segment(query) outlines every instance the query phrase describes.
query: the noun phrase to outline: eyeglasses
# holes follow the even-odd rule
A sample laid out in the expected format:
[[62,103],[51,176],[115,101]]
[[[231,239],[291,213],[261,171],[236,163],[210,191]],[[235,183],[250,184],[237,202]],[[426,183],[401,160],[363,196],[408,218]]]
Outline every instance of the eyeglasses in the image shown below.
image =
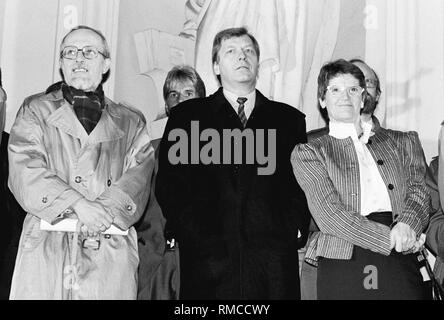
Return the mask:
[[86,46],[81,49],[78,48],[74,46],[68,46],[63,49],[60,56],[66,59],[75,60],[77,57],[79,52],[82,52],[84,58],[88,59],[89,60],[95,59],[98,55],[99,54],[106,58],[105,54],[101,52],[96,48],[92,46]]
[[357,96],[361,94],[365,90],[359,86],[343,87],[344,86],[330,85],[332,86],[327,86],[327,90],[333,95],[331,96],[337,97],[341,96],[346,89],[347,91],[347,93],[351,96]]
[[365,79],[366,84],[366,88],[372,89],[376,88],[378,83],[377,80],[371,79]]

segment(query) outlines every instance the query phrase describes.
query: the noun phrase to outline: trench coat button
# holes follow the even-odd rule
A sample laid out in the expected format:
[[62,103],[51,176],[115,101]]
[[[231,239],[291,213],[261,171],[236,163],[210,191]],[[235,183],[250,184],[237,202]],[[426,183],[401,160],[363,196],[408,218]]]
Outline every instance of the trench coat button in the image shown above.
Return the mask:
[[112,186],[110,185],[112,184],[110,179],[108,179],[107,184],[108,187]]
[[42,198],[42,202],[45,203],[49,202],[48,201],[47,197],[46,196]]
[[78,183],[79,183],[83,180],[82,179],[80,176],[76,176],[75,178],[75,182]]
[[126,209],[129,211],[132,211],[132,206],[131,205],[127,205]]
[[379,165],[383,165],[384,163],[384,161],[382,160],[377,160],[377,164]]
[[393,184],[389,184],[388,187],[389,190],[393,190],[394,189],[394,185]]

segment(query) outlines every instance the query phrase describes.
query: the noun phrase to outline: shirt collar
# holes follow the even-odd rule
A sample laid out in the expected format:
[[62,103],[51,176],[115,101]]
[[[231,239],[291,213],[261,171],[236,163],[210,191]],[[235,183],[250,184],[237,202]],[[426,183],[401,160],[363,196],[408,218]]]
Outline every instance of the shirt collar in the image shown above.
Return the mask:
[[354,123],[348,123],[338,122],[330,119],[329,128],[329,135],[335,138],[340,139],[344,139],[350,137],[355,140],[361,140],[361,142],[366,143],[368,142],[368,138],[374,134],[372,131],[373,123],[372,118],[368,121],[364,121],[363,122],[361,118],[360,125],[363,130],[363,134],[358,138],[358,137]]
[[355,125],[352,123],[337,122],[333,120],[330,120],[329,127],[329,135],[335,138],[340,139],[344,139],[350,137],[354,139],[358,139],[358,136],[356,130]]
[[245,103],[245,109],[251,110],[254,108],[256,97],[256,91],[255,89],[251,92],[246,95],[240,96],[227,90],[227,89],[223,88],[223,93],[225,97],[237,113],[239,104],[236,100],[240,97],[244,97],[248,99]]

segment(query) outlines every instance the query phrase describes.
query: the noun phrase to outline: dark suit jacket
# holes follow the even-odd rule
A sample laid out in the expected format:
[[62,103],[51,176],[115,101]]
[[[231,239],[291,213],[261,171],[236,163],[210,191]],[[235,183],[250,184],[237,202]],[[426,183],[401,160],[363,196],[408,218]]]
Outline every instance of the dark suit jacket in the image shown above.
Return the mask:
[[[309,215],[305,196],[291,171],[290,155],[295,145],[306,141],[305,116],[297,110],[287,105],[269,100],[256,90],[256,103],[245,128],[254,129],[276,129],[276,169],[273,175],[257,175],[258,163],[248,164],[172,165],[168,159],[168,151],[176,142],[167,141],[169,133],[177,127],[186,131],[190,140],[190,123],[194,120],[199,121],[200,132],[207,128],[215,128],[222,138],[222,129],[242,129],[241,123],[237,114],[219,89],[216,93],[206,98],[185,101],[173,109],[160,145],[159,168],[156,186],[156,195],[167,220],[167,229],[171,229],[180,245],[181,281],[181,299],[284,299],[299,298],[298,256],[297,249],[306,241],[309,219]],[[302,234],[302,242],[297,240],[298,228]],[[201,148],[205,143],[200,143]]]
[[9,138],[9,134],[3,131],[0,148],[0,207],[1,220],[0,227],[0,299],[8,299],[11,281],[20,237],[24,218],[26,214],[17,202],[8,187],[8,171],[9,173],[7,147]]

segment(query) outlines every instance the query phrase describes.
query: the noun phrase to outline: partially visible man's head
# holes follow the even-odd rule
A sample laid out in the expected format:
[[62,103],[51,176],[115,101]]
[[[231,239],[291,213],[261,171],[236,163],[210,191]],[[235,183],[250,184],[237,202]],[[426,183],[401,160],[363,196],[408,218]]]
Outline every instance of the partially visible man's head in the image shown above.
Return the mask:
[[363,60],[359,59],[353,59],[349,61],[358,67],[363,73],[365,77],[366,89],[369,95],[369,102],[367,103],[361,113],[369,114],[373,114],[377,106],[381,94],[380,83],[379,78],[374,70],[367,65]]
[[190,66],[174,66],[168,73],[163,88],[163,94],[166,105],[167,114],[169,114],[170,110],[178,104],[183,101],[194,98],[202,97],[206,96],[205,86],[201,78],[195,69]]
[[234,88],[239,84],[245,84],[255,86],[258,72],[260,52],[258,43],[254,37],[248,33],[247,28],[233,28],[222,30],[215,37],[213,43],[212,56],[213,70],[223,87]]
[[85,91],[94,91],[101,83],[104,75],[109,71],[110,65],[110,57],[109,48],[106,40],[101,32],[92,28],[85,26],[79,26],[69,31],[62,41],[60,48],[60,67],[62,71],[65,82],[72,87]]

